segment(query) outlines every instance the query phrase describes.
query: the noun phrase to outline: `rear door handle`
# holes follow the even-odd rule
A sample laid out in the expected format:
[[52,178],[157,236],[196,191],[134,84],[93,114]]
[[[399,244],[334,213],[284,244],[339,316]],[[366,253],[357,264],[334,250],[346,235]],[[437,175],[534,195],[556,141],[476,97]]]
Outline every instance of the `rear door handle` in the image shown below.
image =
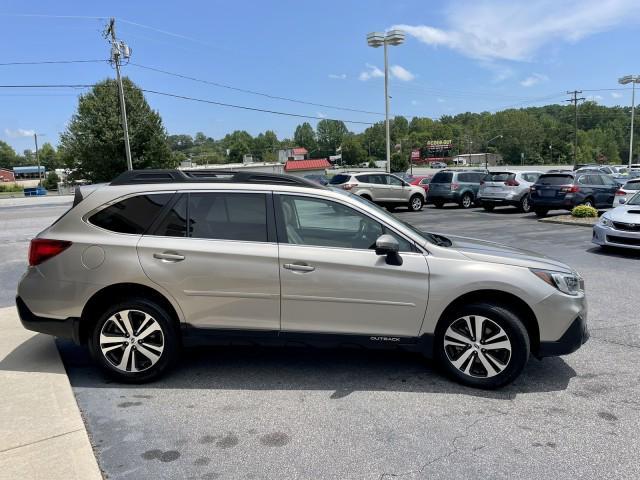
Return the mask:
[[158,259],[167,262],[177,262],[181,261],[185,259],[185,256],[180,254],[168,252],[164,252],[160,253],[157,252],[153,254],[154,259]]
[[315,267],[305,264],[292,263],[288,263],[283,265],[284,268],[292,271],[305,272],[311,272],[315,270]]

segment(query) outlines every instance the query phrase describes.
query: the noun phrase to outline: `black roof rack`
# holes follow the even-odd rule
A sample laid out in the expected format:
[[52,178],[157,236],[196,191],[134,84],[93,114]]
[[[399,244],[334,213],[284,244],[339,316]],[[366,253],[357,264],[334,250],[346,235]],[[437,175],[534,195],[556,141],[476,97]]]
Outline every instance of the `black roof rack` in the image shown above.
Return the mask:
[[144,184],[185,183],[248,183],[271,184],[299,186],[311,188],[326,188],[310,180],[290,175],[255,171],[235,171],[211,169],[188,170],[166,169],[147,169],[143,170],[134,170],[123,172],[109,184],[115,186],[121,185]]

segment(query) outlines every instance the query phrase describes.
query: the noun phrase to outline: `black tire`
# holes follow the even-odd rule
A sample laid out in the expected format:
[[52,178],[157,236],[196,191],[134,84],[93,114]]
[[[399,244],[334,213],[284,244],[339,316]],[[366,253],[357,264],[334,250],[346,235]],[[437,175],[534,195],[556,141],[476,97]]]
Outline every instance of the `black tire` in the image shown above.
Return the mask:
[[[450,312],[440,321],[436,330],[434,347],[436,360],[445,373],[458,382],[471,387],[485,389],[493,389],[502,387],[512,382],[521,373],[529,358],[530,352],[530,340],[526,329],[515,313],[505,307],[488,303],[474,303],[462,306]],[[484,334],[482,338],[478,339],[472,334],[473,342],[466,348],[460,348],[449,344],[445,349],[445,336],[450,326],[467,325],[465,318],[470,316],[472,328],[475,328],[475,319],[482,317],[486,318],[482,322]],[[480,343],[485,339],[501,329],[509,341],[511,350],[490,350],[487,344]],[[492,355],[482,353],[484,360],[490,360],[494,372],[500,370],[497,374],[490,376],[489,371],[479,359],[480,351],[485,352],[483,344]],[[452,361],[459,360],[466,354],[468,360],[461,364],[464,371],[469,368],[468,374],[455,366]],[[501,371],[496,360],[499,355],[502,362],[506,362],[504,367]],[[501,337],[492,343],[503,341],[505,337]],[[496,325],[500,328],[495,330]]]
[[525,194],[521,200],[520,199],[519,210],[523,213],[530,213],[532,209],[530,202],[529,194]]
[[444,202],[442,201],[433,201],[435,208],[443,208],[444,204]]
[[548,212],[548,210],[546,209],[534,209],[534,211],[537,217],[539,218],[543,218],[547,216]]
[[589,197],[585,199],[580,205],[595,208],[595,204],[593,199]]
[[495,206],[494,204],[483,203],[482,206],[486,212],[491,212],[494,210]]
[[423,208],[424,204],[424,201],[422,196],[418,194],[414,194],[410,199],[408,205],[408,210],[414,212],[419,211]]
[[[179,331],[173,319],[164,308],[152,301],[142,298],[130,298],[110,307],[102,314],[94,326],[88,342],[89,350],[95,362],[111,377],[123,383],[144,383],[155,379],[164,373],[177,361],[180,346]],[[133,335],[125,334],[121,327],[121,333],[114,329],[116,325],[112,318],[121,312],[126,310],[134,311],[128,316],[133,332],[142,327],[147,315],[160,328],[144,338],[144,343],[140,344],[142,338],[138,339]],[[109,330],[119,338],[124,334],[123,344],[107,353],[103,353],[100,338],[104,328],[106,336]],[[129,348],[129,358],[124,365],[125,371],[115,365],[127,352],[125,348]],[[142,350],[156,354],[158,358],[155,363],[143,354]],[[142,328],[138,334],[143,334],[146,328]],[[134,371],[134,364],[139,371]],[[120,325],[124,325],[120,319]],[[129,347],[127,341],[131,343]]]
[[472,194],[468,192],[464,193],[460,200],[459,205],[461,208],[467,209],[472,207],[473,205],[474,199]]

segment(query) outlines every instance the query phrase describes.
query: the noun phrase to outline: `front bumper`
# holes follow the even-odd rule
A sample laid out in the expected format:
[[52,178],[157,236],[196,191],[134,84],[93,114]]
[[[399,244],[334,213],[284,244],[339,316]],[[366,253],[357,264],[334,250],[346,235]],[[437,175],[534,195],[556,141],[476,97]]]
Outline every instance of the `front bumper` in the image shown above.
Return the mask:
[[571,324],[562,336],[557,341],[541,341],[539,347],[537,354],[538,357],[545,357],[562,355],[566,355],[574,352],[584,344],[589,339],[590,335],[587,326],[586,320],[583,316],[579,315]]
[[63,320],[37,316],[31,311],[22,299],[18,296],[16,299],[16,304],[21,323],[27,330],[63,338],[72,339],[76,344],[80,344],[79,322],[79,318],[74,317],[70,317]]
[[640,250],[640,232],[636,232],[619,230],[599,224],[595,224],[593,228],[592,243],[602,246],[607,246],[625,248]]

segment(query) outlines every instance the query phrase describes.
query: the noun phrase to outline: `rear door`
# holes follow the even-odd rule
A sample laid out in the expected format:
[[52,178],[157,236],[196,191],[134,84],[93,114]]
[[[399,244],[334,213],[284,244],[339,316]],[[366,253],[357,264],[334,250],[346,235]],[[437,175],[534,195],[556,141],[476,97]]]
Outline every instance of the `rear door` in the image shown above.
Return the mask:
[[169,291],[178,302],[189,324],[201,328],[256,330],[280,330],[280,291],[277,243],[270,192],[198,191],[183,194],[150,234],[144,235],[138,244],[138,254],[141,265],[149,278]]
[[449,194],[451,190],[451,185],[453,178],[453,172],[448,172],[442,171],[435,174],[430,183],[429,190],[429,196],[436,197],[444,196],[445,194]]
[[[275,196],[280,252],[280,272],[282,296],[282,331],[345,334],[411,336],[417,336],[425,313],[429,281],[426,258],[406,240],[363,212],[338,202],[309,195],[283,193]],[[383,233],[393,234],[399,241],[403,264],[399,266],[387,265],[384,256],[378,256],[373,249],[376,239]]]
[[603,174],[599,175],[603,184],[603,201],[602,208],[611,208],[614,204],[616,193],[619,189],[619,186],[615,179],[609,175]]
[[391,200],[395,202],[408,202],[409,198],[410,188],[405,186],[405,182],[399,178],[393,175],[385,175],[389,186],[389,194]]

